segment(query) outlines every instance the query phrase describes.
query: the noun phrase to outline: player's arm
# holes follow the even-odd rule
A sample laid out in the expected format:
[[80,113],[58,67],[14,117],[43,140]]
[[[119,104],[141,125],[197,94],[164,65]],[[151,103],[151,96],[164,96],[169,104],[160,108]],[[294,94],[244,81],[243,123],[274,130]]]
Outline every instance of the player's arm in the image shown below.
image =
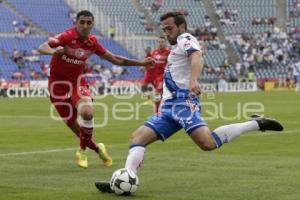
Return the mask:
[[201,51],[194,51],[193,53],[189,55],[189,58],[191,62],[191,69],[190,86],[190,90],[196,94],[200,94],[201,92],[201,87],[198,81],[198,80],[200,77],[203,67],[204,63],[202,53]]
[[40,54],[49,55],[53,55],[55,51],[55,49],[50,47],[48,44],[48,42],[46,42],[42,43],[38,48],[38,52],[39,50]]
[[42,54],[46,55],[61,54],[64,52],[64,48],[61,46],[63,45],[61,41],[57,38],[58,36],[54,37],[50,37],[47,42],[45,42],[39,46],[38,51]]
[[106,51],[105,53],[101,55],[101,57],[107,60],[116,65],[123,66],[146,66],[146,67],[154,64],[154,60],[151,58],[147,58],[142,61],[137,60],[133,59],[131,59],[121,56],[110,53],[112,52]]
[[46,55],[61,54],[64,52],[64,48],[61,46],[59,46],[55,48],[51,48],[48,43],[49,42],[46,42],[42,44],[38,47],[38,51],[42,54]]

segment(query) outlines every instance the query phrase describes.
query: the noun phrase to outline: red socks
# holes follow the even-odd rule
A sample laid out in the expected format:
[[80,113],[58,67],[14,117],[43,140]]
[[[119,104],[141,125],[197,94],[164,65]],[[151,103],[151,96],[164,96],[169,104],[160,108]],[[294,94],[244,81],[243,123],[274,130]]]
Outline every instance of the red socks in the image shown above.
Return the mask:
[[93,128],[80,127],[80,145],[81,149],[84,149],[85,151],[86,147],[87,147],[93,150],[98,153],[99,152],[99,148],[98,145],[92,137],[93,129]]

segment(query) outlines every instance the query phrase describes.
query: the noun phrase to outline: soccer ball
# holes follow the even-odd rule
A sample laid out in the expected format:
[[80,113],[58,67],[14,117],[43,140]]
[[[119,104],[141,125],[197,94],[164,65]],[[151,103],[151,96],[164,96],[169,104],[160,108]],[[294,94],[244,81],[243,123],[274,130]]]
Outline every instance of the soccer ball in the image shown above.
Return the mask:
[[115,171],[112,176],[110,182],[110,186],[113,191],[118,195],[130,195],[134,193],[137,189],[139,184],[139,180],[137,175],[132,171],[124,168],[123,168]]

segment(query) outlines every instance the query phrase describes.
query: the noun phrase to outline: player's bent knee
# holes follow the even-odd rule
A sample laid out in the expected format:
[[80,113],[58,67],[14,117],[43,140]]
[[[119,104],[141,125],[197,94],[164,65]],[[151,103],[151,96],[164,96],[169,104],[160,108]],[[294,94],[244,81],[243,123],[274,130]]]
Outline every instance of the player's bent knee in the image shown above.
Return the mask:
[[204,150],[205,151],[209,151],[213,150],[217,148],[216,144],[213,139],[209,138],[201,138],[203,139],[199,140],[196,142],[200,149]]
[[92,106],[90,106],[86,105],[86,106],[81,107],[79,111],[81,117],[85,120],[92,120],[93,118],[93,110]]
[[208,142],[201,142],[203,143],[198,143],[199,148],[205,151],[210,151],[216,149],[216,145],[214,143]]
[[217,147],[214,140],[211,135],[209,128],[205,126],[202,126],[193,131],[190,135],[190,136],[200,149],[204,150],[205,151],[210,151],[216,149]]
[[87,120],[92,120],[93,118],[93,112],[88,110],[84,111],[81,113],[81,115],[82,119]]

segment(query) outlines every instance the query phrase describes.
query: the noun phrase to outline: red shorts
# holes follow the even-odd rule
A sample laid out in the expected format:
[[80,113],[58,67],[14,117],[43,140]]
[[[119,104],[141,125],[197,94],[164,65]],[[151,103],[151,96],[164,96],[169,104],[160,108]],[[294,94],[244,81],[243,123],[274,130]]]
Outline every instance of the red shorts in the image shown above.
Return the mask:
[[52,103],[55,107],[60,116],[66,123],[69,126],[73,125],[77,119],[77,112],[76,105],[79,100],[83,97],[91,97],[90,91],[87,84],[79,86],[80,87],[72,86],[70,83],[69,87],[64,87],[66,86],[60,87],[58,84],[57,86],[49,87],[50,97],[50,99]]
[[163,75],[147,74],[146,74],[144,79],[143,81],[143,85],[145,85],[152,84],[154,87],[156,92],[158,93],[162,93],[163,89]]
[[154,84],[157,93],[162,93],[163,91],[163,75],[160,75],[156,77],[155,82],[155,86]]
[[152,85],[156,84],[153,82],[155,81],[155,77],[153,73],[146,73],[144,77],[143,84],[144,85],[152,84]]

